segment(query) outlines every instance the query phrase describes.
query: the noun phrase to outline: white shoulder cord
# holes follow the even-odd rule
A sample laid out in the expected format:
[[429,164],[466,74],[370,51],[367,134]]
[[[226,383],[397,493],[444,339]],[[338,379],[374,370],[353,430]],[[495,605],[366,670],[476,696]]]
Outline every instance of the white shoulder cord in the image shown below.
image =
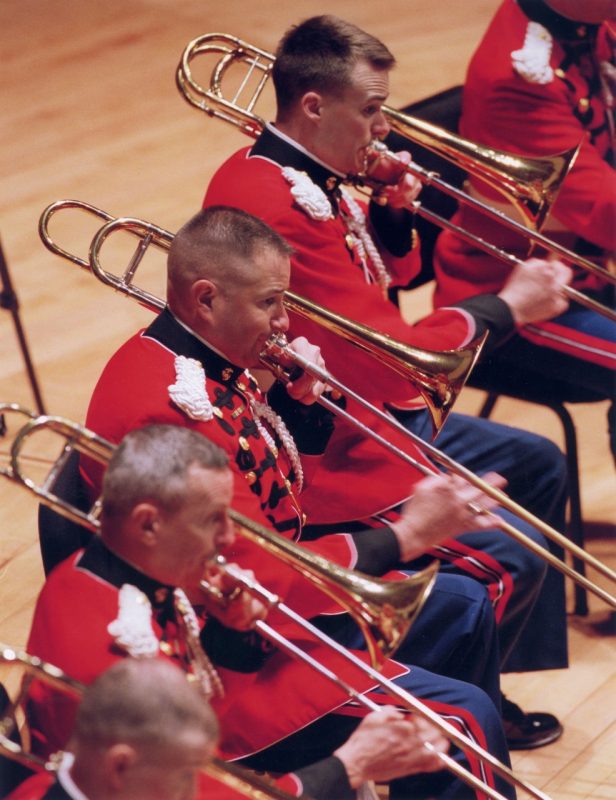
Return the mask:
[[303,486],[303,470],[298,450],[292,437],[282,418],[268,405],[250,397],[250,406],[257,426],[268,446],[273,452],[277,452],[277,448],[272,436],[263,424],[260,418],[264,418],[278,435],[286,452],[296,477],[298,488],[298,493],[301,493]]
[[208,701],[215,696],[224,697],[224,688],[220,676],[202,647],[199,636],[199,624],[194,610],[186,595],[182,589],[176,588],[174,592],[174,605],[184,635],[188,658],[201,691]]
[[[372,276],[385,292],[391,284],[391,278],[376,246],[366,227],[366,217],[360,206],[347,190],[340,186],[343,198],[349,210],[351,217],[347,217],[349,228],[355,240],[359,257],[364,267],[364,272],[377,273]],[[369,260],[372,269],[367,265]]]

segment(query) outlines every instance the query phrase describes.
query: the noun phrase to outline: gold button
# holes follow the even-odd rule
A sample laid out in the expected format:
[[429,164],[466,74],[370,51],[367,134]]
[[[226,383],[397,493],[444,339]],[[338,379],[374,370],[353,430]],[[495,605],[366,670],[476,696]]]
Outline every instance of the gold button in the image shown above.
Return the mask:
[[581,98],[578,102],[578,106],[582,109],[584,110],[588,108],[590,103],[590,102],[589,98]]
[[555,75],[559,78],[561,78],[561,79],[565,77],[565,72],[561,68],[557,68],[555,71]]
[[240,391],[245,391],[247,388],[246,384],[242,382],[237,382],[237,386]]
[[240,436],[238,440],[240,447],[245,451],[249,450],[250,446],[248,442],[245,437],[241,436]]
[[232,419],[236,419],[242,414],[244,410],[244,406],[242,405],[237,408],[233,411],[231,415]]
[[171,645],[167,642],[162,641],[161,643],[160,641],[160,649],[162,653],[168,656],[174,655],[173,654],[173,649]]
[[351,252],[354,248],[354,239],[352,235],[348,233],[345,237],[345,242],[347,247]]
[[213,414],[217,417],[221,419],[223,418],[223,413],[221,409],[217,407],[213,407]]
[[254,471],[250,471],[246,473],[245,472],[245,477],[249,486],[251,486],[256,482],[257,478],[256,474]]

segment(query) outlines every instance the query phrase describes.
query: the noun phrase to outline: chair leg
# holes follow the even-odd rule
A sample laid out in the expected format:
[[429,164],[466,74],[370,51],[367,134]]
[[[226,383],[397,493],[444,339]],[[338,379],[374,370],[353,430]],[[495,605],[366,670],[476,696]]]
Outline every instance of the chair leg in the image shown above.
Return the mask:
[[486,419],[490,416],[499,397],[498,393],[494,392],[488,392],[483,405],[480,410],[478,416],[481,418]]
[[[561,420],[565,438],[565,448],[567,464],[569,504],[569,535],[572,541],[580,548],[584,548],[584,531],[581,504],[579,481],[578,458],[576,430],[570,414],[562,404],[551,406]],[[576,582],[575,589],[574,614],[586,617],[588,610],[587,591]],[[585,575],[585,564],[579,559],[573,558],[573,568],[581,574]]]

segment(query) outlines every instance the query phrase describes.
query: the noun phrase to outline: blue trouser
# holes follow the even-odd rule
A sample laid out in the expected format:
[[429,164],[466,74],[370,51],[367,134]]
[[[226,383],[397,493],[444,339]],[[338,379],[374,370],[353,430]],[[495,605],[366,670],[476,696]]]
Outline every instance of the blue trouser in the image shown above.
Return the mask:
[[[499,654],[493,610],[485,587],[465,576],[439,574],[431,593],[394,658],[399,662],[412,665],[409,673],[394,681],[414,696],[435,703],[434,710],[462,723],[462,731],[474,737],[485,737],[486,749],[504,763],[509,764],[506,744],[500,723]],[[347,706],[338,713],[330,714],[273,746],[244,761],[253,768],[281,772],[293,771],[330,755],[354,730],[365,710]],[[447,771],[394,781],[390,788],[392,800],[429,797],[462,798],[476,796]],[[350,649],[366,649],[365,640],[349,614],[319,617],[316,621],[320,628]],[[398,705],[398,701],[387,696],[379,689],[372,696],[376,702]],[[507,786],[498,784],[499,790],[508,797],[513,796]],[[457,760],[465,763],[463,755],[455,750]]]
[[[463,544],[491,557],[502,566],[503,575],[512,581],[512,588],[498,611],[499,636],[502,665],[508,672],[567,667],[567,641],[564,581],[561,573],[552,568],[546,570],[546,562],[501,530],[463,534],[456,539]],[[494,470],[508,479],[507,493],[519,504],[558,530],[563,530],[566,499],[566,472],[564,460],[558,448],[544,437],[479,418],[451,414],[434,443],[437,448],[478,475]],[[428,441],[431,436],[431,425],[427,412],[399,413],[399,418],[409,430]],[[526,523],[505,509],[500,514],[533,540],[545,545],[545,538]],[[443,558],[441,571],[468,574],[473,566],[458,560],[454,563]],[[489,573],[484,577],[474,576],[487,584],[491,582]],[[424,558],[412,563],[412,567],[419,567],[428,559]]]
[[[550,382],[550,391],[555,401],[592,402],[608,399],[611,403],[608,409],[607,427],[612,453],[616,461],[616,364],[612,368],[592,361],[592,357],[585,356],[584,348],[580,348],[579,357],[551,348],[547,338],[545,347],[516,334],[486,356],[475,369],[473,374],[480,378],[485,374],[496,387],[502,383],[505,387],[513,382],[532,382],[535,374],[540,385]],[[606,349],[616,342],[616,324],[602,315],[573,303],[568,311],[551,321],[559,326],[579,332],[606,344]],[[603,297],[597,296],[605,304],[614,308],[614,302],[606,291]]]
[[[500,704],[499,677],[500,671],[498,641],[493,611],[485,588],[477,582],[465,576],[438,574],[433,589],[406,637],[393,656],[395,660],[478,686],[488,695],[497,708]],[[362,633],[348,614],[320,617],[315,621],[318,627],[347,648],[359,650],[367,647]]]
[[[475,686],[431,673],[418,667],[411,667],[409,673],[395,679],[394,683],[429,704],[431,708],[448,719],[453,724],[459,721],[458,729],[473,739],[479,738],[487,750],[501,762],[509,766],[509,755],[498,712],[486,694]],[[344,706],[338,712],[330,713],[314,723],[261,752],[244,760],[243,763],[253,768],[279,772],[293,771],[314,763],[332,754],[352,733],[360,721],[355,708]],[[475,798],[476,794],[449,771],[419,775],[392,781],[390,785],[390,800],[421,800],[425,798],[460,799]],[[516,794],[509,784],[494,776],[496,787],[505,797],[514,798]],[[375,701],[395,706],[401,703],[378,690],[370,695]],[[468,768],[465,756],[454,747],[451,752],[459,763]]]

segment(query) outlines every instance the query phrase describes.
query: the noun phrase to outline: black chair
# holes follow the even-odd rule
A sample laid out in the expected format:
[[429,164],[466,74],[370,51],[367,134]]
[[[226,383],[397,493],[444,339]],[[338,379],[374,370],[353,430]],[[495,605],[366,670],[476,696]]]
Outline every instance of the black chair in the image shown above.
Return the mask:
[[[6,797],[26,779],[33,774],[32,770],[10,757],[0,747],[0,797]],[[11,707],[11,700],[5,687],[0,683],[0,720],[2,720],[2,734],[11,742],[21,747],[22,743],[18,728]],[[13,723],[9,730],[7,719]]]
[[[584,530],[580,497],[577,438],[575,424],[564,403],[594,402],[603,399],[593,392],[574,389],[569,385],[550,379],[538,378],[537,374],[518,366],[497,371],[488,361],[473,370],[467,385],[487,392],[487,397],[479,413],[481,418],[489,418],[500,395],[550,408],[560,419],[563,429],[567,467],[569,503],[568,534],[571,540],[580,547],[584,547]],[[404,112],[431,122],[453,132],[457,131],[461,110],[462,86],[456,86],[404,108]],[[392,150],[409,149],[415,161],[423,167],[438,172],[444,180],[459,188],[463,185],[466,173],[455,165],[420,145],[413,143],[395,133],[391,133],[385,141]],[[435,278],[431,259],[441,228],[418,217],[416,226],[421,239],[421,274],[405,288],[411,289]],[[421,192],[422,205],[449,219],[456,209],[456,201],[434,187],[428,186]],[[580,615],[588,614],[587,592],[576,583],[575,588],[574,613]],[[574,558],[574,567],[581,575],[585,572],[583,563]],[[395,302],[397,296],[393,293],[389,296]]]
[[[86,546],[92,535],[86,528],[68,519],[52,509],[42,504],[39,507],[38,518],[39,540],[44,569],[46,576],[52,568],[79,549]],[[88,511],[91,505],[79,469],[79,451],[73,450],[60,471],[51,489],[60,498],[83,511]]]

